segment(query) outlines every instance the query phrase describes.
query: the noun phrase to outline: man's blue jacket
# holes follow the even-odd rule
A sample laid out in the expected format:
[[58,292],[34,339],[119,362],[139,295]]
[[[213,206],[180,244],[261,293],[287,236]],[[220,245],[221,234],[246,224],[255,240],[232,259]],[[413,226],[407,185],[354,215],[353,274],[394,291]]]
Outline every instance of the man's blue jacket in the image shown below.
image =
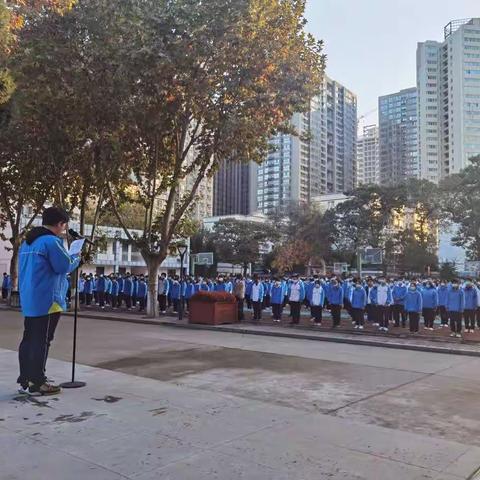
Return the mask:
[[35,227],[28,234],[20,249],[19,256],[19,284],[20,298],[23,314],[27,317],[35,317],[44,316],[50,313],[60,312],[66,309],[66,295],[68,287],[67,274],[75,270],[79,265],[80,257],[69,255],[64,246],[62,240],[45,227]]

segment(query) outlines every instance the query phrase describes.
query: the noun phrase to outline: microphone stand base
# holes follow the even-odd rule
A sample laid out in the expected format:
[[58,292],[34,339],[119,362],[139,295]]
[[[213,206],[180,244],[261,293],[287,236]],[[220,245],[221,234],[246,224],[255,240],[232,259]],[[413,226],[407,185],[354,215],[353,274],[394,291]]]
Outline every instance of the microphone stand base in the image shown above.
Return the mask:
[[61,384],[60,385],[61,388],[70,389],[80,388],[86,386],[86,382],[76,381],[72,381],[74,382],[65,382]]

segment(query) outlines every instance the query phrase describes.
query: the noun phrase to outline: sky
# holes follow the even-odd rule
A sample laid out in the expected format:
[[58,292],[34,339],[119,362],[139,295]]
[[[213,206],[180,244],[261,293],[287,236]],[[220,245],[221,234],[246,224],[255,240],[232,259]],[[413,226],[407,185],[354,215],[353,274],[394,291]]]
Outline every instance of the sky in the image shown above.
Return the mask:
[[[429,40],[443,41],[443,27],[452,20],[473,17],[480,17],[480,0],[307,0],[307,10],[308,30],[325,43],[325,52],[328,56],[326,73],[332,78],[338,81],[354,92],[358,98],[358,113],[359,117],[377,108],[379,96],[395,92],[401,89],[416,86],[416,50],[417,42]],[[362,123],[371,124],[377,123],[377,112],[369,114]]]

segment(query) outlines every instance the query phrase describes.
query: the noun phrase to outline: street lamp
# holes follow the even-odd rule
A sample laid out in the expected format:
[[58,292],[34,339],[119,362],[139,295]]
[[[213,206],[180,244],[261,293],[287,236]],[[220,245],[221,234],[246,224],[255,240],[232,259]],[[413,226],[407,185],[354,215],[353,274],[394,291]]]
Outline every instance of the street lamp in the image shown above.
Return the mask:
[[177,247],[180,257],[180,297],[178,313],[178,318],[180,321],[183,320],[183,304],[184,300],[183,296],[184,276],[184,259],[187,252],[188,247],[186,245],[182,244]]

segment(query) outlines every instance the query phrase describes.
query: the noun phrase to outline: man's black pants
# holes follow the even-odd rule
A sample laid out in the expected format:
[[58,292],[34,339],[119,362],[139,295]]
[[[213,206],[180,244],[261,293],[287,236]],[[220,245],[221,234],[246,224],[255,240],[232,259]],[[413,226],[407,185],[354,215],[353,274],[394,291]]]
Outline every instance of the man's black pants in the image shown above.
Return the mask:
[[409,322],[409,328],[410,332],[415,333],[419,331],[419,324],[420,314],[417,312],[408,312]]
[[2,299],[4,299],[4,300],[8,298],[8,289],[6,288],[2,288]]
[[431,308],[424,308],[423,311],[424,323],[426,328],[433,328],[435,319],[435,313],[436,315],[435,309]]
[[440,316],[442,325],[448,325],[448,313],[445,306],[439,306],[438,308],[438,312]]
[[244,319],[244,299],[242,298],[236,297],[237,299],[238,320],[239,321],[243,321]]
[[363,326],[364,324],[364,309],[356,308],[352,308],[352,316],[357,326]]
[[311,310],[311,315],[315,322],[315,323],[320,324],[322,323],[322,306],[312,306],[312,304],[310,308]]
[[132,296],[124,294],[124,297],[127,310],[128,309],[132,308]]
[[98,291],[97,294],[98,302],[101,307],[104,307],[105,305],[105,297],[106,299],[105,292],[103,291]]
[[256,301],[252,301],[253,311],[254,312],[253,316],[253,320],[261,320],[262,316],[262,302]]
[[161,312],[165,312],[167,308],[167,296],[163,294],[159,294],[158,297],[159,308]]
[[26,317],[24,321],[24,334],[19,349],[19,353],[20,375],[17,381],[20,384],[24,385],[31,381],[35,386],[39,386],[46,382],[46,378],[45,371],[50,345],[53,340],[55,331],[60,317],[60,313],[53,314],[37,317]]
[[379,323],[379,326],[384,328],[388,328],[389,326],[389,307],[386,305],[377,305],[375,306],[376,318],[376,322]]
[[465,309],[464,313],[465,327],[468,331],[470,329],[474,330],[475,328],[475,310],[473,309]]
[[277,320],[281,320],[282,319],[283,305],[284,304],[272,304],[272,311],[273,319]]
[[331,309],[331,313],[333,324],[332,326],[335,327],[339,326],[341,322],[341,309],[342,309],[341,305],[331,304],[330,307]]
[[449,314],[451,331],[454,333],[461,333],[462,331],[462,312],[450,311]]
[[292,319],[292,323],[297,324],[299,324],[301,311],[301,303],[296,301],[290,301],[290,311]]
[[373,304],[368,304],[366,305],[367,321],[370,322],[375,322],[375,308]]
[[392,309],[393,318],[396,327],[400,327],[400,317],[401,319],[401,323],[402,327],[405,327],[406,323],[406,313],[404,307],[404,305],[400,304],[393,304]]

